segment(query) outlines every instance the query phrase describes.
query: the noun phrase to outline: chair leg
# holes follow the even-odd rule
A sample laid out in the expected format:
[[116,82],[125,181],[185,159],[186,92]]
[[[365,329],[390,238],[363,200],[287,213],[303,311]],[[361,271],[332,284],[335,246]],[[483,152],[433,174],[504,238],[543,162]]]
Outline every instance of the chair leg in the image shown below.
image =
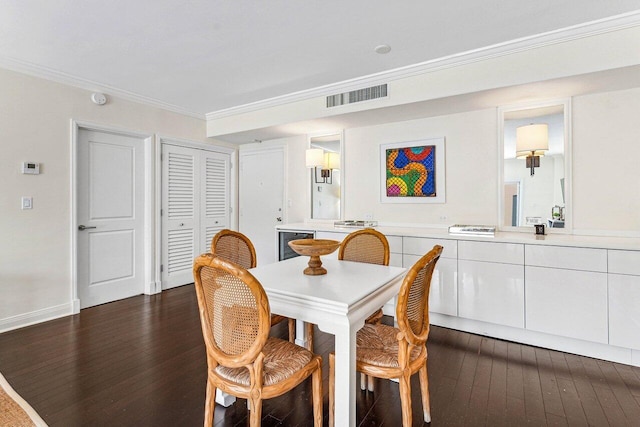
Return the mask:
[[332,351],[329,355],[329,417],[329,427],[334,427],[335,423],[334,419],[335,405],[335,355]]
[[312,377],[313,408],[314,418],[314,427],[321,427],[323,419],[323,404],[322,381],[322,375],[321,362],[317,369],[313,372]]
[[365,391],[367,388],[367,383],[368,383],[366,374],[362,373],[361,372],[360,381],[360,387],[362,391]]
[[216,388],[208,379],[206,389],[205,407],[204,422],[204,427],[212,427],[213,423],[215,408],[215,404]]
[[313,352],[314,344],[313,346],[314,332],[314,324],[310,323],[305,323],[306,327],[306,335],[307,343],[306,347],[309,351]]
[[402,422],[403,427],[411,427],[412,423],[411,391],[410,379],[410,375],[407,373],[402,375],[399,379],[400,385],[400,394],[402,413]]
[[260,427],[261,425],[262,402],[262,398],[256,398],[254,399],[248,399],[248,403],[250,408],[250,427]]
[[294,343],[295,343],[295,335],[296,323],[295,319],[288,318],[288,326],[289,342]]
[[429,423],[431,422],[430,409],[430,400],[428,384],[428,375],[427,368],[425,360],[425,364],[420,368],[419,373],[421,392],[422,399],[423,411],[424,422]]
[[370,375],[368,377],[367,375],[368,391],[373,393],[374,391],[374,377]]

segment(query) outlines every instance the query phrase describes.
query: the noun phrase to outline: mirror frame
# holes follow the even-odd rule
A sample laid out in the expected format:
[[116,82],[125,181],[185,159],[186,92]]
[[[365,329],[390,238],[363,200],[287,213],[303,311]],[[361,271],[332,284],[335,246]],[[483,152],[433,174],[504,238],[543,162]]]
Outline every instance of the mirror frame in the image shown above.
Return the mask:
[[321,219],[313,218],[313,197],[312,199],[314,180],[314,169],[309,169],[308,174],[307,195],[308,215],[307,222],[322,222],[344,220],[345,204],[345,176],[344,171],[345,167],[344,138],[344,129],[339,130],[327,131],[311,133],[307,135],[307,142],[306,149],[311,148],[312,139],[315,138],[333,135],[338,135],[340,140],[340,214],[338,218],[332,219]]
[[571,234],[573,229],[572,218],[573,214],[572,193],[572,154],[571,109],[571,98],[562,98],[546,101],[515,104],[497,107],[498,138],[498,230],[507,231],[527,232],[531,233],[535,230],[533,226],[508,226],[504,225],[504,202],[503,198],[504,186],[504,123],[506,113],[517,111],[563,105],[564,141],[564,157],[565,179],[564,191],[565,207],[565,228],[552,228],[546,227],[546,234]]

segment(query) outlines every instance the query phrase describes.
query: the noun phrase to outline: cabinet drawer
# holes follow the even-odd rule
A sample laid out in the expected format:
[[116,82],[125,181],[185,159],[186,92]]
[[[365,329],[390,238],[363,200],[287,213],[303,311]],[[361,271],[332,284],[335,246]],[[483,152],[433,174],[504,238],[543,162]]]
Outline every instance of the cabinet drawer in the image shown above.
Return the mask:
[[341,242],[348,233],[340,232],[320,231],[316,231],[315,234],[315,238],[318,239],[325,239],[336,240]]
[[607,272],[607,251],[603,249],[565,247],[538,245],[525,245],[525,257],[527,266],[534,266],[599,272]]
[[467,241],[458,241],[458,257],[462,260],[481,261],[501,263],[524,265],[524,244],[518,244],[485,242]]
[[403,246],[404,254],[417,255],[422,256],[431,250],[435,245],[439,245],[443,246],[443,251],[440,258],[447,258],[456,259],[458,255],[457,242],[456,240],[412,237],[403,237]]
[[640,251],[608,250],[608,272],[610,273],[625,274],[636,275],[640,276]]

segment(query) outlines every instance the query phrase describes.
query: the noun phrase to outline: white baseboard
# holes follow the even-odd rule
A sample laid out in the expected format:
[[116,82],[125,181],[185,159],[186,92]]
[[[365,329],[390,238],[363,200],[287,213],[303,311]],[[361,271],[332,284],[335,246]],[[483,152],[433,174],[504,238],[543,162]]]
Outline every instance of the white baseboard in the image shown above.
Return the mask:
[[18,315],[0,319],[0,333],[12,330],[54,319],[74,314],[74,302],[70,301],[68,303],[50,307]]

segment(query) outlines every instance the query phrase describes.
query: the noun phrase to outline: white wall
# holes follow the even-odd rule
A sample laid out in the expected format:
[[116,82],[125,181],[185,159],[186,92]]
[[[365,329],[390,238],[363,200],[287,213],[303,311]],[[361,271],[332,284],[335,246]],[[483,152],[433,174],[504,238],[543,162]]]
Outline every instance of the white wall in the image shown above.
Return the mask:
[[[345,155],[345,218],[363,219],[367,213],[373,214],[373,219],[387,223],[410,223],[428,225],[449,225],[454,223],[493,224],[497,223],[497,129],[495,108],[470,112],[346,130],[344,143]],[[380,204],[380,144],[411,141],[445,136],[446,164],[446,204]]]
[[609,92],[579,97],[573,99],[573,176],[574,228],[576,232],[598,230],[609,232],[631,231],[640,234],[640,87],[630,90]]
[[[372,213],[375,220],[387,223],[434,225],[449,225],[454,223],[497,224],[497,114],[495,109],[484,109],[470,112],[345,130],[345,164],[343,172],[345,176],[345,218],[363,219],[366,213]],[[575,97],[572,99],[573,167],[573,221],[575,234],[604,234],[630,236],[640,236],[640,137],[640,88]],[[380,204],[379,190],[380,182],[379,144],[415,140],[441,136],[446,137],[446,204]],[[303,152],[296,162],[303,163]],[[290,169],[291,177],[297,172]]]
[[[69,312],[72,293],[71,248],[71,172],[70,168],[71,120],[84,121],[127,130],[197,141],[213,141],[205,137],[205,121],[111,97],[105,106],[93,105],[88,91],[0,69],[0,142],[2,150],[0,157],[0,237],[0,330],[20,324]],[[41,162],[41,174],[36,176],[20,174],[20,164],[24,161]],[[20,196],[33,196],[33,210],[20,210]]]

